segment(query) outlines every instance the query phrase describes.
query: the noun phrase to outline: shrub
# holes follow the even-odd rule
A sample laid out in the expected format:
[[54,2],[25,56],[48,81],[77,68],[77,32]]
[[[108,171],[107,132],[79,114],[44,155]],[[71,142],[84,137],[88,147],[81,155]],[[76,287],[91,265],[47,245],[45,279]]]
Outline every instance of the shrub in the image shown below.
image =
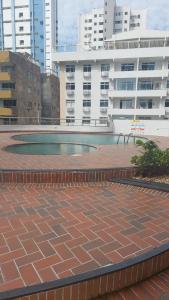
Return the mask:
[[166,174],[169,170],[168,171],[169,165],[169,149],[163,150],[161,150],[155,142],[151,141],[143,142],[142,140],[138,140],[136,143],[137,146],[141,147],[143,151],[141,155],[136,155],[132,157],[131,162],[132,163],[136,165],[139,169],[139,173],[140,172],[142,176],[149,176]]

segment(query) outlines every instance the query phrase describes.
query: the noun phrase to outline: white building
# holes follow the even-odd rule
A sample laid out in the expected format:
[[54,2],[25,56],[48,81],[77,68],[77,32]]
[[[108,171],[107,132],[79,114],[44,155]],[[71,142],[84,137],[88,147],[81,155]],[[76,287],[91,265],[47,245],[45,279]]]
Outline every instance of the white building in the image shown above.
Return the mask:
[[104,40],[111,38],[113,34],[124,32],[137,29],[146,29],[146,14],[147,14],[146,10],[134,10],[128,7],[122,7],[116,5],[116,0],[104,0],[104,8],[94,9],[90,12],[86,14],[82,14],[80,17],[79,32],[79,43],[81,47],[87,50],[92,49],[98,49],[103,47]]
[[32,55],[35,60],[39,62],[42,70],[48,69],[52,69],[52,65],[51,56],[52,48],[55,48],[57,44],[57,0],[0,0],[0,44],[1,50],[6,50],[16,52],[26,52]]
[[110,115],[115,119],[123,118],[126,119],[145,119],[152,120],[168,118],[169,114],[169,32],[165,31],[160,31],[146,30],[144,31],[132,31],[114,35],[111,40],[105,42],[104,49],[91,51],[82,50],[77,52],[57,53],[53,53],[53,61],[60,64],[60,96],[61,118],[66,118],[68,122],[74,122],[78,119],[82,120],[82,124],[87,124],[92,123],[94,119],[98,119],[101,124],[107,122],[107,116]]

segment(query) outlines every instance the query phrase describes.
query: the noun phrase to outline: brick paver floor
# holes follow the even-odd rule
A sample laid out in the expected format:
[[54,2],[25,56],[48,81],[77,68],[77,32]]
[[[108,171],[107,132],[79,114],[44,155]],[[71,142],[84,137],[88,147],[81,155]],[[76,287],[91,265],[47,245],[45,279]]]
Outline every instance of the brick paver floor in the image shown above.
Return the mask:
[[44,184],[14,185],[0,184],[0,292],[16,288],[54,280],[96,269],[99,267],[118,262],[140,254],[169,241],[169,194],[161,192],[104,182],[95,184],[94,183],[68,186]]
[[[21,144],[24,142],[13,140],[12,137],[17,134],[13,132],[14,133],[0,133],[0,169],[50,169],[81,169],[104,168],[123,167],[127,167],[131,166],[131,157],[136,154],[138,150],[136,146],[132,144],[126,145],[111,145],[99,146],[96,151],[88,153],[84,153],[79,156],[66,155],[52,156],[40,156],[22,155],[10,153],[5,151],[4,148],[9,145],[16,144]],[[160,137],[154,138],[163,147],[169,147],[169,139],[165,137]]]
[[169,300],[169,270],[167,270],[155,276],[154,276],[147,280],[139,283],[130,288],[125,289],[119,292],[108,295],[98,299],[96,300]]

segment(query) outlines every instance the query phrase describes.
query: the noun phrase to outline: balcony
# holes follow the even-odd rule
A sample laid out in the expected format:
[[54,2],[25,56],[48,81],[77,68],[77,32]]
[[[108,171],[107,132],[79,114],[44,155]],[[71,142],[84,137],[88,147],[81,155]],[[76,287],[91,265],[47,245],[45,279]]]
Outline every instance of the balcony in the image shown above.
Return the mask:
[[74,96],[74,90],[67,90],[67,96]]
[[165,115],[165,108],[156,108],[154,109],[112,109],[110,113],[112,114],[110,115],[127,116],[131,115],[144,116],[158,116]]
[[0,90],[0,99],[9,99],[13,97],[14,95],[14,91],[10,90]]
[[0,116],[12,116],[13,114],[12,109],[8,108],[6,108],[0,107]]
[[11,81],[12,79],[12,74],[8,72],[0,72],[0,81]]
[[167,89],[159,89],[157,90],[109,90],[109,97],[112,98],[127,98],[142,97],[140,98],[147,97],[166,97],[167,95]]
[[111,79],[115,79],[132,78],[161,78],[165,77],[167,78],[169,74],[169,70],[167,69],[161,70],[163,69],[159,70],[155,69],[157,70],[147,70],[123,71],[111,71],[109,75],[109,78]]

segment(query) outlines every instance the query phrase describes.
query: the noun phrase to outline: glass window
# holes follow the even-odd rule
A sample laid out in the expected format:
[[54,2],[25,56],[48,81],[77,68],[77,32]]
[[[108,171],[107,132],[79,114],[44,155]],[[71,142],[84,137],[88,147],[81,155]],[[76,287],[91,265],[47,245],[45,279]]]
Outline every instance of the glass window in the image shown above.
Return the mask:
[[100,124],[107,124],[108,122],[108,118],[106,117],[101,117],[99,118]]
[[91,90],[91,83],[89,82],[85,83],[83,83],[83,90]]
[[139,90],[153,90],[154,88],[154,83],[152,81],[146,80],[148,81],[140,81],[138,87]]
[[16,107],[16,100],[4,100],[4,107],[7,108],[12,107]]
[[132,105],[132,100],[120,100],[120,109],[132,109],[133,108]]
[[165,107],[169,107],[169,99],[166,99],[165,103]]
[[75,101],[76,100],[66,100],[66,103],[68,107],[74,107]]
[[70,72],[71,73],[75,72],[75,65],[66,65],[66,72],[69,73]]
[[75,83],[66,83],[66,90],[75,90]]
[[103,90],[108,90],[109,88],[109,82],[101,82],[100,85],[100,89]]
[[130,64],[122,64],[121,67],[121,71],[133,71],[134,69],[134,64],[132,63]]
[[83,117],[82,122],[82,124],[90,124],[90,120],[91,122],[90,117]]
[[110,64],[101,64],[101,72],[108,71],[110,71]]
[[15,83],[6,82],[5,84],[5,82],[1,84],[1,88],[4,89],[15,89]]
[[74,123],[75,121],[75,117],[69,116],[67,116],[66,119],[66,123]]
[[169,89],[169,80],[167,80],[167,89]]
[[109,103],[110,102],[106,99],[101,99],[100,102],[100,107],[108,107]]
[[140,108],[143,109],[152,109],[152,100],[141,100],[139,101],[140,105]]
[[83,107],[91,107],[91,100],[83,100]]
[[91,65],[84,65],[83,68],[83,72],[91,72]]
[[141,70],[155,70],[155,63],[153,62],[149,62],[151,63],[142,63],[141,68]]
[[135,88],[135,80],[131,79],[120,79],[122,80],[117,80],[117,89],[120,90],[134,90]]

